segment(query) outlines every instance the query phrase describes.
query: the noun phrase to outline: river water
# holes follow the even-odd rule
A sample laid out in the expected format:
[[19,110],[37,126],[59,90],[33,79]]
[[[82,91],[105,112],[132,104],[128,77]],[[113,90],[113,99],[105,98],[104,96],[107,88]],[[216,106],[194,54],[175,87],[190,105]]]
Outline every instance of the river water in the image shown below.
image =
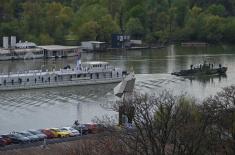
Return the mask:
[[[149,50],[135,51],[121,51],[102,53],[82,53],[82,61],[108,61],[113,65],[122,67],[130,70],[133,69],[136,75],[136,91],[153,94],[158,93],[163,90],[169,90],[176,94],[186,93],[201,100],[219,91],[224,87],[235,84],[235,46],[220,45],[197,48],[192,48],[176,46],[170,46],[166,48]],[[117,99],[113,94],[113,89],[116,84],[105,84],[107,85],[84,86],[57,88],[28,90],[5,92],[0,92],[0,134],[6,133],[12,131],[18,131],[30,129],[36,129],[50,127],[60,127],[73,124],[74,120],[78,120],[82,123],[92,122],[96,117],[101,118],[105,116],[117,117],[117,113],[113,111],[109,108],[111,103]],[[197,64],[201,63],[206,59],[217,64],[222,64],[228,67],[227,77],[218,77],[198,79],[188,79],[171,75],[171,72],[183,69],[188,69],[191,64]],[[67,65],[75,66],[75,58],[68,58],[64,59],[35,60],[9,61],[0,61],[0,71],[5,73],[10,72],[22,71],[30,69],[54,68],[61,68]]]

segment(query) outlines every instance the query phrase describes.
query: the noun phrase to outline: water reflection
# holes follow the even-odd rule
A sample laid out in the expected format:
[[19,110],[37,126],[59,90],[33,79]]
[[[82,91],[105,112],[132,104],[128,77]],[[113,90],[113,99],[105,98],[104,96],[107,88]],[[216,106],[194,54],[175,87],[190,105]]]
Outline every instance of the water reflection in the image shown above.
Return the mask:
[[189,79],[192,85],[192,82],[193,80],[198,81],[198,82],[204,84],[202,85],[217,83],[222,82],[223,79],[225,81],[227,79],[227,75],[226,74],[224,75],[218,75],[206,76],[192,77],[193,76],[188,77],[184,77],[185,79]]
[[101,103],[106,102],[108,98],[113,100],[114,96],[111,92],[113,91],[114,84],[109,84],[105,85],[95,85],[91,87],[86,86],[76,87],[53,88],[47,89],[40,89],[21,91],[15,91],[2,93],[0,97],[0,121],[1,125],[0,132],[1,133],[14,130],[24,130],[30,128],[38,128],[47,127],[68,125],[72,123],[74,119],[78,118],[82,122],[89,122],[96,116],[109,115],[109,113],[114,114],[114,112],[108,112],[100,106]]

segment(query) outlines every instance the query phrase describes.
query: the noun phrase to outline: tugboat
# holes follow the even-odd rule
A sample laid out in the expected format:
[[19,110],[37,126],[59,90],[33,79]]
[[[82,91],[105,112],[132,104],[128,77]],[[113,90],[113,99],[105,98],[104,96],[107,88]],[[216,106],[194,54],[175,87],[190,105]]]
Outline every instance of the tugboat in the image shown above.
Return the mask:
[[226,75],[227,67],[225,67],[220,64],[219,65],[218,67],[215,67],[214,64],[207,63],[205,60],[204,63],[199,65],[200,66],[196,66],[192,65],[191,64],[190,69],[186,70],[182,70],[178,72],[175,72],[171,73],[172,75],[181,76],[202,76],[219,75]]

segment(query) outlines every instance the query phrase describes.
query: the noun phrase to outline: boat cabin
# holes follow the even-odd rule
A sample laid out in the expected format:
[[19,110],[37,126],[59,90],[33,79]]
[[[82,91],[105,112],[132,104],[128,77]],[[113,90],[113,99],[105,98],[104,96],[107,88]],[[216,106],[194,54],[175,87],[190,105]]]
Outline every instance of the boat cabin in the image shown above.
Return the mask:
[[99,69],[97,70],[102,69],[109,69],[110,68],[111,70],[111,67],[108,62],[84,62],[86,63],[82,63],[82,68],[93,69],[94,70]]

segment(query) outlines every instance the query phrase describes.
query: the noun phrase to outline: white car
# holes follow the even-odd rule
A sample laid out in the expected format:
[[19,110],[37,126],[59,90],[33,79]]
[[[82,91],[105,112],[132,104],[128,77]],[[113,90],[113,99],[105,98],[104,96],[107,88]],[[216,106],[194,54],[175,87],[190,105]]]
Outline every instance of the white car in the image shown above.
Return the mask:
[[75,136],[79,136],[80,134],[81,133],[77,130],[71,127],[64,127],[59,130],[64,131],[69,132],[69,133],[71,137]]

